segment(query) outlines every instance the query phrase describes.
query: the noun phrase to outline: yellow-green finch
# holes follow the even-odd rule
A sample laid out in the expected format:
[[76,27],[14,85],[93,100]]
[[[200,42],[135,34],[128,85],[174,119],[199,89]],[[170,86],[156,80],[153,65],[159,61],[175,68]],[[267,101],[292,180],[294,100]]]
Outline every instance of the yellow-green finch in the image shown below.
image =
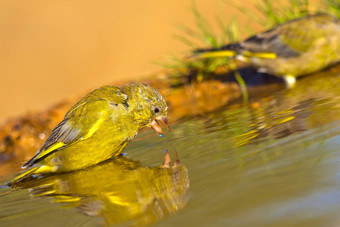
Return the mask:
[[120,88],[115,86],[105,86],[95,90],[88,94],[71,108],[66,114],[64,118],[53,130],[50,136],[41,148],[30,161],[23,165],[26,170],[10,182],[13,183],[33,174],[57,172],[67,172],[85,168],[96,164],[111,158],[120,154],[129,141],[135,137],[140,129],[146,126],[152,128],[161,135],[162,131],[157,121],[161,121],[167,125],[167,106],[165,101],[161,95],[154,89],[148,85],[137,83],[130,83]]
[[227,56],[235,56],[239,59],[250,63],[256,67],[259,71],[282,77],[284,77],[288,85],[294,85],[296,77],[312,73],[318,71],[336,63],[340,62],[340,20],[333,16],[328,14],[317,14],[289,21],[285,23],[251,37],[242,42],[229,44],[217,49],[204,49],[196,51],[203,52],[202,57]]

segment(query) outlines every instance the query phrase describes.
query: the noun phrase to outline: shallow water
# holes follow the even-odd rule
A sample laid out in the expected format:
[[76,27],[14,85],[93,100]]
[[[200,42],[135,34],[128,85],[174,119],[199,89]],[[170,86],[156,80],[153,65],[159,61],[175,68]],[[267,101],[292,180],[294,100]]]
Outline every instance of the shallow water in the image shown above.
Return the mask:
[[[240,105],[236,104],[205,115],[185,119],[171,125],[171,132],[160,138],[151,131],[142,132],[125,150],[126,156],[83,171],[37,179],[24,183],[18,189],[0,188],[0,226],[33,225],[68,226],[126,225],[187,226],[340,226],[340,194],[340,75],[334,71],[300,79],[295,88],[278,91],[270,96],[250,100],[247,104]],[[159,167],[163,162],[163,150],[169,150],[173,164],[176,149],[181,163],[169,168]],[[15,174],[4,177],[2,184]]]

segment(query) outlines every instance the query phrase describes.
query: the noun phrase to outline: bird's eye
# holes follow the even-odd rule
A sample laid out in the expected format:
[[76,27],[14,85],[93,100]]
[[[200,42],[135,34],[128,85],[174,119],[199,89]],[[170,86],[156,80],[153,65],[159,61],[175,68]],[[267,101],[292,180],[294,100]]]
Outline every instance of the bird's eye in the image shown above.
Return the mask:
[[160,111],[159,108],[156,107],[154,110],[155,113],[158,113]]

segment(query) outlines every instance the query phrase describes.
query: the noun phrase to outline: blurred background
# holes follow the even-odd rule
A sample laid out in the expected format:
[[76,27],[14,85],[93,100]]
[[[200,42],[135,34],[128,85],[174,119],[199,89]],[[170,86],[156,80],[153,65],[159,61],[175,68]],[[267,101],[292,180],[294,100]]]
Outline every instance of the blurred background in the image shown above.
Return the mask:
[[[151,0],[142,0],[134,2],[105,0],[99,1],[84,0],[32,1],[22,0],[16,1],[0,0],[0,66],[1,70],[0,97],[1,106],[0,117],[0,123],[10,116],[17,116],[30,110],[40,110],[70,96],[78,95],[105,84],[122,81],[139,79],[149,73],[161,69],[153,61],[160,61],[168,55],[184,55],[188,48],[185,44],[174,39],[174,34],[178,34],[179,30],[176,24],[184,24],[189,27],[194,27],[195,20],[189,9],[194,2],[177,0],[160,2]],[[202,14],[213,20],[217,12],[225,12],[225,17],[228,21],[233,15],[240,15],[235,8],[229,7],[219,1],[197,0],[195,4]],[[243,1],[246,7],[254,6],[254,0]]]

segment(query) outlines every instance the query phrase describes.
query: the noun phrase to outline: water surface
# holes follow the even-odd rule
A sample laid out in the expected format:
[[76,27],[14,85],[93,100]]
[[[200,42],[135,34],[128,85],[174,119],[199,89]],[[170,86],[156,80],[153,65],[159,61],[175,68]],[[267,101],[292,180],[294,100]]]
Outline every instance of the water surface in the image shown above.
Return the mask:
[[[250,99],[248,103],[228,106],[206,115],[189,117],[172,124],[171,131],[161,138],[157,137],[153,131],[142,132],[125,150],[126,156],[83,171],[37,179],[22,185],[22,189],[0,188],[0,226],[36,225],[63,226],[131,225],[182,226],[340,226],[340,196],[340,76],[335,72],[330,72],[304,78],[299,80],[295,88],[281,90],[269,96]],[[166,159],[164,167],[164,150],[169,150],[172,161],[169,167]],[[178,154],[180,162],[171,167],[175,159],[175,150]],[[15,173],[2,179],[2,183],[11,178]]]

